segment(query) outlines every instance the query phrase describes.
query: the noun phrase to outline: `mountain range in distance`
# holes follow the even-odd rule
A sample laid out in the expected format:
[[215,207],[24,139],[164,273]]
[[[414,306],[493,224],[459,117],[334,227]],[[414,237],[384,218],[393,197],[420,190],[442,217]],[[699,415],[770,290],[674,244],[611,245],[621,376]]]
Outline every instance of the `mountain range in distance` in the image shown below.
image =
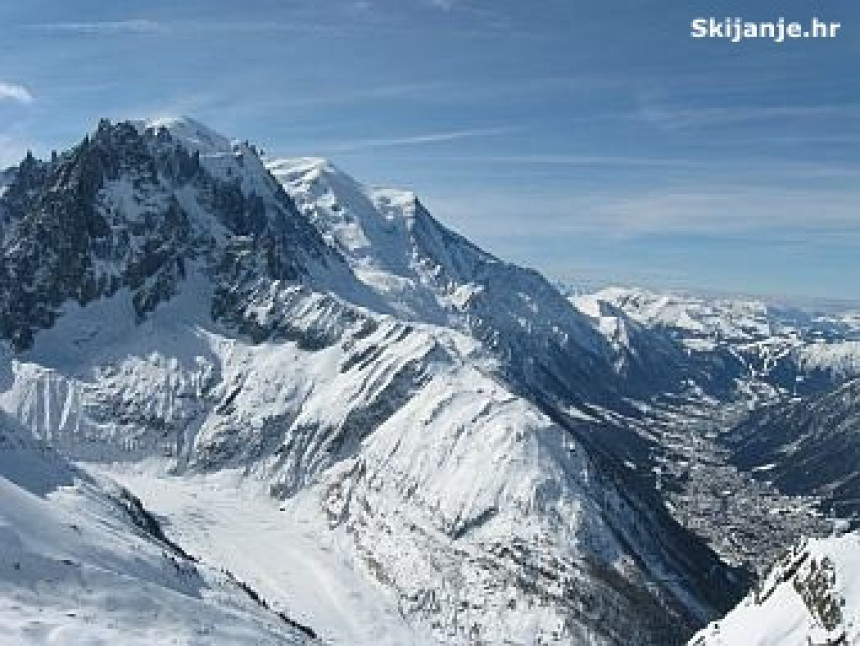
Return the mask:
[[554,644],[727,644],[746,634],[756,644],[857,643],[858,432],[860,428],[860,310],[838,304],[781,306],[748,299],[703,297],[630,288],[570,290],[484,251],[434,218],[412,192],[363,186],[324,159],[263,159],[253,145],[232,141],[190,118],[99,123],[79,144],[44,161],[30,156],[0,175],[0,538],[0,641],[12,643],[122,643]]

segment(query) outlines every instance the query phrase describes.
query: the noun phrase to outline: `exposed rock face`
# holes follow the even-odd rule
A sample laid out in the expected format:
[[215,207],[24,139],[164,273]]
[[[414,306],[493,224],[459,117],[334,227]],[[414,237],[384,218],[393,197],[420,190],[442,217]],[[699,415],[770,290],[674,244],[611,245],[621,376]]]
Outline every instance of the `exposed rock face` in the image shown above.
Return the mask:
[[[325,262],[331,255],[317,232],[296,212],[291,200],[275,181],[259,170],[260,163],[252,149],[217,140],[202,153],[175,139],[166,125],[101,122],[95,133],[55,160],[43,163],[28,156],[16,170],[0,201],[3,218],[3,253],[0,268],[0,305],[4,314],[0,322],[0,336],[10,339],[18,350],[31,346],[38,329],[52,326],[67,299],[84,305],[127,288],[139,320],[175,293],[190,263],[199,263],[211,270],[219,285],[215,307],[218,316],[233,316],[239,302],[253,292],[257,280],[296,280],[312,262]],[[249,187],[249,176],[259,183]]]
[[860,536],[856,532],[837,537],[805,541],[787,550],[745,600],[720,621],[713,623],[690,640],[691,646],[713,646],[743,643],[761,646],[803,646],[810,643],[848,646],[857,643],[860,636],[857,619],[860,608],[857,579],[860,568]]
[[[179,475],[234,469],[263,480],[297,520],[321,521],[348,546],[345,556],[396,597],[404,614],[451,643],[502,642],[679,643],[701,622],[729,606],[744,587],[744,574],[725,566],[703,543],[672,520],[647,479],[628,472],[621,455],[647,457],[650,444],[630,430],[620,413],[635,411],[627,395],[650,396],[667,382],[647,379],[647,361],[618,362],[617,349],[541,275],[500,261],[438,224],[417,200],[392,191],[369,192],[335,171],[308,167],[277,182],[250,146],[235,145],[191,120],[148,123],[102,123],[90,138],[48,163],[29,158],[7,176],[0,204],[4,224],[0,273],[0,337],[9,340],[0,368],[0,408],[65,455],[87,463],[160,459]],[[674,362],[680,355],[663,340],[654,343]]]

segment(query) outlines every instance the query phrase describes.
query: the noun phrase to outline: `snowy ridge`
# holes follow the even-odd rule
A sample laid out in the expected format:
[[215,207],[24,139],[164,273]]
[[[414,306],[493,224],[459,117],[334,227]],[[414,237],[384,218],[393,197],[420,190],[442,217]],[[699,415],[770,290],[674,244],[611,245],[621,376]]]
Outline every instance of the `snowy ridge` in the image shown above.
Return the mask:
[[860,341],[846,341],[838,343],[814,344],[802,348],[796,351],[798,365],[806,372],[822,371],[830,373],[841,378],[848,378],[860,376]]
[[285,207],[279,197],[280,188],[265,168],[255,148],[247,143],[231,140],[189,117],[172,117],[134,123],[143,137],[154,137],[156,141],[165,140],[182,147],[188,153],[198,158],[205,169],[216,178],[222,181],[237,182],[244,195],[253,195],[263,199],[267,206],[276,210]]
[[650,380],[655,386],[659,383],[661,392],[682,392],[692,387],[707,386],[710,379],[706,372],[691,362],[688,351],[661,330],[649,328],[646,324],[638,320],[613,303],[604,299],[600,294],[582,294],[568,298],[579,312],[588,317],[595,328],[610,344],[613,356],[613,363],[616,373],[629,379]]
[[[595,469],[584,450],[563,430],[492,377],[493,360],[470,338],[441,328],[408,326],[393,319],[375,321],[358,318],[327,346],[302,347],[302,341],[250,345],[199,319],[196,291],[158,307],[149,319],[105,346],[100,315],[90,317],[89,307],[60,320],[23,358],[72,357],[69,364],[46,368],[14,358],[9,387],[0,397],[0,405],[41,436],[76,458],[102,463],[168,456],[180,473],[237,468],[267,482],[271,493],[289,500],[290,517],[345,533],[354,558],[368,577],[395,590],[406,613],[457,643],[471,634],[493,641],[515,634],[601,639],[600,617],[617,617],[607,641],[642,630],[642,641],[674,634],[685,613],[704,615],[709,611],[683,586],[674,586],[681,572],[628,502]],[[643,602],[638,587],[662,587],[659,598],[678,616],[653,623],[643,614],[633,624],[621,619]],[[329,325],[314,309],[307,333]],[[569,593],[589,588],[589,607]],[[301,310],[293,309],[291,325],[301,326]],[[63,343],[78,339],[75,349],[59,350]],[[472,609],[467,615],[457,610],[464,602]]]
[[179,142],[191,152],[197,152],[206,157],[235,154],[238,147],[229,139],[211,129],[198,121],[186,116],[180,117],[164,117],[133,122],[140,132],[144,132],[148,130],[157,131],[163,129],[170,133],[173,139]]
[[[598,316],[598,326],[608,338],[619,334],[616,328],[631,326],[630,320],[619,324],[621,313],[644,328],[667,336],[714,378],[720,370],[725,382],[743,390],[762,391],[762,387],[790,393],[814,392],[860,374],[860,329],[849,313],[837,315],[776,306],[753,300],[712,299],[684,294],[650,292],[644,289],[611,287],[594,293],[571,295],[571,301],[584,312],[596,313],[603,307],[604,312]],[[635,350],[636,345],[627,338],[623,346],[629,351]]]
[[[475,330],[482,323],[497,329],[498,335],[512,335],[519,327],[530,333],[546,334],[554,325],[561,340],[567,335],[588,352],[598,355],[605,350],[602,340],[590,327],[539,274],[502,262],[436,222],[412,192],[364,187],[325,160],[302,159],[269,161],[268,168],[283,184],[300,209],[333,245],[342,251],[359,278],[408,318]],[[472,317],[485,317],[491,320],[472,320]],[[501,289],[501,281],[507,281],[505,290]],[[504,315],[504,320],[492,319]]]
[[[621,405],[620,394],[646,397],[660,391],[663,384],[653,380],[654,373],[639,362],[620,362],[612,346],[560,292],[537,272],[500,261],[437,222],[411,192],[365,187],[323,159],[275,160],[267,164],[296,204],[299,210],[344,257],[357,278],[377,297],[385,309],[407,319],[451,327],[476,338],[499,358],[506,372],[527,389],[541,393],[558,408],[580,407],[586,401],[615,407]],[[679,354],[678,350],[660,342],[661,350]]]
[[683,331],[693,336],[732,340],[751,340],[773,335],[775,331],[775,324],[768,316],[768,307],[759,301],[725,300],[708,300],[693,296],[650,292],[643,289],[621,288],[607,288],[595,293],[595,297],[615,304],[631,314],[635,318],[650,327],[661,327]]
[[748,597],[725,617],[697,633],[689,642],[691,646],[732,646],[743,643],[752,646],[806,646],[810,644],[850,645],[860,643],[860,534],[855,532],[836,538],[810,540],[794,547],[773,567],[767,576]]
[[[334,644],[377,644],[390,626],[390,643],[677,643],[741,596],[744,578],[672,519],[649,470],[656,440],[648,432],[650,402],[661,393],[698,393],[694,385],[712,377],[709,363],[690,363],[688,347],[607,300],[579,310],[538,273],[502,262],[438,223],[411,192],[363,187],[327,162],[311,159],[262,163],[253,146],[234,143],[187,118],[130,124],[103,122],[91,136],[50,162],[25,159],[0,204],[9,214],[0,273],[0,410],[38,439],[86,469],[122,480],[165,518],[164,533],[213,567],[228,567],[277,609],[298,617]],[[231,526],[231,514],[260,529],[260,556],[235,548],[245,530]],[[277,545],[295,540],[312,554],[303,566],[297,548],[286,548],[276,581],[261,557],[277,560]],[[345,599],[331,588],[349,590],[357,620],[334,620],[331,605]],[[247,490],[262,518],[237,510]],[[195,499],[195,483],[207,483],[206,505]]]

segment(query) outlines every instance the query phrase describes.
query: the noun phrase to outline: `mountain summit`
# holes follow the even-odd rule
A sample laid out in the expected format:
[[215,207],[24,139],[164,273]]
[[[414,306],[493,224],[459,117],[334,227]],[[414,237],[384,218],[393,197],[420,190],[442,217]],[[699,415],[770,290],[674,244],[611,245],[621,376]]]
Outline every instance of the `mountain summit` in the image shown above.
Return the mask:
[[[748,382],[726,348],[695,349],[618,303],[572,301],[537,272],[504,262],[442,225],[411,192],[365,187],[322,159],[262,160],[253,145],[231,141],[189,118],[113,123],[106,120],[72,149],[44,161],[29,156],[0,179],[0,412],[39,445],[101,483],[119,481],[151,519],[149,539],[161,537],[218,571],[289,625],[290,639],[302,641],[314,632],[333,644],[543,643],[678,644],[745,593],[750,572],[728,564],[700,537],[681,525],[658,475],[667,418],[679,429],[696,418],[683,407],[695,396],[713,406]],[[246,621],[272,631],[271,616],[252,608]],[[61,492],[41,492],[39,506],[60,505]]]

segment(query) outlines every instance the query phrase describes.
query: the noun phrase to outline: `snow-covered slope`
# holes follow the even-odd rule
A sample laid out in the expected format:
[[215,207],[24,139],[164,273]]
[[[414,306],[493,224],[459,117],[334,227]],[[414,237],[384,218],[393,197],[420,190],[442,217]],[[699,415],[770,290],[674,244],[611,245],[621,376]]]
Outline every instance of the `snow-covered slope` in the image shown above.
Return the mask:
[[830,375],[839,379],[847,379],[860,376],[860,341],[852,340],[846,340],[837,342],[808,344],[796,351],[795,358],[799,367],[804,374],[822,374]]
[[16,170],[15,179],[2,198],[2,209],[8,216],[2,240],[4,262],[0,267],[0,336],[9,339],[18,350],[31,346],[37,331],[51,326],[67,301],[83,305],[128,289],[137,319],[141,319],[174,294],[191,265],[205,266],[213,286],[212,314],[241,328],[254,324],[245,318],[247,306],[275,281],[299,281],[326,291],[341,291],[360,304],[364,290],[338,253],[333,252],[265,169],[252,147],[231,143],[188,119],[139,123],[102,121],[93,135],[49,163],[28,157]]
[[[273,160],[267,166],[282,183],[302,213],[347,260],[358,278],[397,314],[408,319],[448,326],[473,335],[502,360],[506,370],[526,386],[571,405],[583,399],[606,402],[616,399],[620,384],[613,370],[611,348],[590,323],[541,274],[502,261],[485,252],[435,220],[412,192],[365,187],[323,159]],[[624,386],[630,392],[647,385],[631,381]]]
[[[50,163],[27,159],[0,201],[12,219],[4,232],[0,287],[0,336],[9,340],[0,357],[0,408],[38,438],[85,465],[124,472],[123,464],[155,461],[181,479],[232,471],[261,484],[284,508],[272,522],[312,525],[345,563],[354,590],[377,590],[383,606],[398,608],[406,627],[449,643],[502,642],[674,643],[733,599],[743,582],[698,540],[673,522],[646,484],[601,446],[623,443],[626,425],[604,421],[626,405],[621,389],[649,392],[650,382],[635,383],[616,366],[612,345],[539,274],[500,262],[438,224],[415,199],[393,191],[368,191],[318,161],[275,166],[290,196],[264,168],[252,147],[233,144],[190,119],[147,123],[101,124],[93,136]],[[337,643],[370,643],[378,629],[359,636],[344,622],[318,628]],[[236,577],[264,585],[264,562],[240,562]],[[284,608],[303,594],[286,584],[266,589],[283,596],[269,601]],[[199,539],[217,562],[223,543]],[[300,609],[303,618],[326,617],[312,604]]]
[[185,644],[204,643],[259,644],[303,644],[312,642],[308,630],[297,629],[288,618],[269,610],[247,585],[196,560],[165,538],[157,522],[131,493],[106,479],[93,479],[67,463],[43,445],[27,437],[10,420],[0,419],[0,628],[0,642],[7,644]]
[[700,393],[702,388],[712,391],[719,390],[720,383],[708,371],[708,366],[691,359],[691,352],[662,329],[650,326],[646,323],[635,318],[620,307],[598,294],[581,294],[570,297],[570,301],[577,310],[589,318],[593,325],[607,340],[612,348],[614,368],[619,375],[650,381],[656,394],[678,394],[688,392]]
[[[251,343],[206,320],[197,290],[191,289],[159,307],[140,325],[128,317],[125,331],[116,327],[123,294],[69,313],[38,337],[34,347],[11,361],[0,406],[68,455],[99,464],[165,456],[180,474],[234,468],[267,483],[270,493],[289,502],[290,522],[309,522],[343,537],[344,556],[369,581],[390,591],[407,617],[458,643],[478,634],[489,640],[580,639],[589,633],[596,642],[630,639],[645,643],[674,641],[732,586],[725,579],[703,575],[718,563],[704,551],[679,552],[675,541],[684,534],[664,519],[645,516],[634,491],[625,491],[593,464],[584,445],[493,376],[494,361],[474,340],[443,328],[408,325],[393,319],[358,318],[328,345],[305,347],[298,341]],[[290,312],[290,324],[315,340],[342,318],[338,312],[316,311],[312,297]]]
[[657,293],[635,288],[606,288],[594,295],[601,300],[615,304],[649,327],[660,327],[678,332],[687,337],[716,341],[720,339],[749,341],[773,335],[777,332],[777,323],[768,316],[768,308],[764,303],[757,301],[711,299],[679,294]]
[[[612,287],[590,294],[572,296],[571,301],[587,311],[607,306],[615,310],[609,319],[618,320],[618,310],[648,330],[666,335],[687,352],[688,362],[699,366],[699,373],[693,377],[705,386],[718,386],[721,380],[725,389],[737,387],[761,389],[761,385],[788,393],[813,393],[860,374],[860,328],[849,314],[841,316],[767,304],[762,301],[705,297],[674,293],[659,293],[642,289]],[[650,354],[646,347],[641,353]]]
[[779,561],[741,604],[722,619],[709,625],[690,640],[690,646],[734,646],[738,644],[753,646],[807,646],[811,644],[826,644],[848,646],[860,643],[860,533],[852,533],[836,538],[809,540],[793,548]]
[[164,532],[191,551],[239,576],[276,610],[288,610],[291,617],[314,628],[324,644],[372,644],[380,646],[435,645],[439,643],[430,628],[410,620],[401,610],[397,593],[367,576],[360,561],[350,558],[350,536],[332,531],[324,517],[299,517],[270,495],[267,480],[249,477],[240,470],[223,470],[206,474],[169,474],[164,462],[151,460],[136,464],[102,465],[97,468],[140,496],[147,508],[164,520]]

